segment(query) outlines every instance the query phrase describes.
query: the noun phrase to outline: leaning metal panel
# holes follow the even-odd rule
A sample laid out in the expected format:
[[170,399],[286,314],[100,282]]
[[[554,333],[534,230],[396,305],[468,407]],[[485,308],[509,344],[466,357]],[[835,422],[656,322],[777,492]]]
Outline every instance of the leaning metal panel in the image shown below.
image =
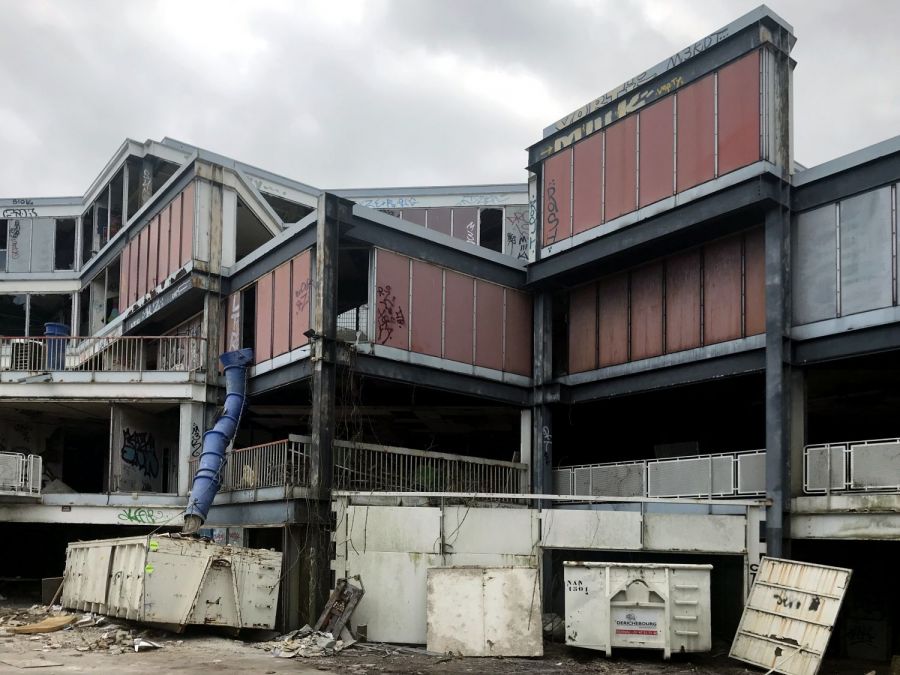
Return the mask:
[[[804,490],[808,493],[826,492],[830,490],[842,490],[846,488],[845,467],[845,457],[846,445],[836,445],[806,446],[805,454]],[[831,456],[830,486],[828,479],[828,458],[829,448]]]
[[757,452],[737,455],[737,494],[742,495],[758,495],[765,494],[765,452]]
[[850,488],[855,489],[869,490],[882,489],[888,489],[895,490],[900,488],[900,440],[890,440],[850,445]]

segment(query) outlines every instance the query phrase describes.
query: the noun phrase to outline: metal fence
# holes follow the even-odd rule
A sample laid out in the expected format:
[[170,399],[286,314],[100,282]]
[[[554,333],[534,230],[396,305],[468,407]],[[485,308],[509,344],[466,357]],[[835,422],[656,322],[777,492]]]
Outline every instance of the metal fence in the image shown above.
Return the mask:
[[92,371],[115,372],[148,371],[169,371],[190,372],[205,368],[206,339],[194,336],[164,336],[156,337],[134,336],[102,337],[0,337],[0,371],[22,371],[35,372],[58,371]]
[[900,439],[894,438],[806,446],[804,450],[804,492],[811,494],[821,494],[833,492],[895,492],[900,491]]
[[38,455],[27,455],[20,453],[0,452],[0,494],[23,496],[40,496],[41,492],[42,472],[42,458]]
[[734,497],[765,495],[765,450],[743,452],[725,453],[626,462],[604,463],[563,467],[553,470],[553,491],[557,495],[635,497]]
[[[222,470],[220,491],[224,492],[271,487],[298,486],[308,485],[307,445],[311,442],[309,437],[291,435],[286,439],[233,450],[228,454],[226,463]],[[190,474],[193,478],[199,466],[199,457],[190,461]]]
[[358,307],[345,311],[338,315],[336,320],[337,324],[338,339],[350,342],[363,341],[367,341],[368,325],[368,305],[365,304]]

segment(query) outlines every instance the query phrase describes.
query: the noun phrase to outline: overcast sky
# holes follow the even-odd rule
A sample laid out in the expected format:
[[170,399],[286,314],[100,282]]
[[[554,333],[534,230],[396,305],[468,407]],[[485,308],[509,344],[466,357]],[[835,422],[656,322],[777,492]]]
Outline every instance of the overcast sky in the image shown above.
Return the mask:
[[[544,126],[758,5],[754,0],[332,0],[317,2],[282,0],[158,0],[0,0],[0,86],[4,92],[0,106],[0,197],[24,197],[82,194],[123,140],[173,137],[322,188],[525,181],[526,147],[539,139]],[[893,0],[774,0],[768,5],[795,28],[795,159],[810,166],[900,133],[900,3]]]

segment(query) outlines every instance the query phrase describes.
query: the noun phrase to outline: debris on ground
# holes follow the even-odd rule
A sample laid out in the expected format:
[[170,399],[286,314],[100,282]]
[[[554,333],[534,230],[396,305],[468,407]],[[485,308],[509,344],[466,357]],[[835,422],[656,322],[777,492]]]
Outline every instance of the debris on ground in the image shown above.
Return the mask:
[[301,628],[277,637],[271,641],[257,645],[261,648],[271,652],[273,656],[284,658],[292,658],[299,656],[307,658],[331,656],[341,651],[355,642],[346,627],[343,631],[340,639],[335,639],[333,635],[329,632],[316,631],[307,624]]
[[340,635],[364,593],[364,589],[350,584],[346,579],[340,578],[336,581],[335,588],[329,598],[324,609],[315,626],[314,630],[335,635]]
[[146,651],[154,649],[158,649],[162,646],[146,639],[140,638],[135,638],[133,642],[134,651],[137,652],[142,651]]
[[46,618],[36,623],[14,626],[9,631],[14,634],[31,634],[55,632],[76,621],[77,617],[70,615],[59,615]]

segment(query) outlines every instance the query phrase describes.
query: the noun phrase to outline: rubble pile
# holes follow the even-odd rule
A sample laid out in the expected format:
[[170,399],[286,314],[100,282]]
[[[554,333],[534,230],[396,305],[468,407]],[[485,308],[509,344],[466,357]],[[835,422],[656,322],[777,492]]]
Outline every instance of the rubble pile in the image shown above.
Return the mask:
[[292,658],[299,656],[308,658],[313,657],[325,657],[332,656],[355,643],[347,630],[342,631],[341,639],[336,639],[331,633],[318,631],[307,625],[301,628],[277,637],[271,641],[257,644],[259,648],[270,651],[273,656],[284,658]]

